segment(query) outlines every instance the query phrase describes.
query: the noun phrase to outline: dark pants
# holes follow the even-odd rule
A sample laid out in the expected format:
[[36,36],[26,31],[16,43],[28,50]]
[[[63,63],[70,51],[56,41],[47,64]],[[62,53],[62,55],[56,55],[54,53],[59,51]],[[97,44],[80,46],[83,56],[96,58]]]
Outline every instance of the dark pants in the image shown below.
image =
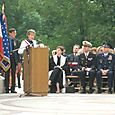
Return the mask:
[[16,69],[16,63],[12,61],[14,60],[11,60],[11,78],[12,80],[11,85],[12,83],[11,88],[11,92],[15,91],[15,81],[16,77],[15,79]]
[[63,71],[61,69],[57,68],[55,68],[52,73],[49,79],[50,80],[51,80],[50,92],[53,93],[57,92],[56,91],[56,83],[59,83],[60,89],[64,88],[63,87]]
[[[108,87],[111,89],[113,85],[113,71],[108,71],[107,75],[108,77]],[[97,77],[96,75],[97,83],[97,87],[100,88],[102,87],[102,73],[99,69],[99,71],[97,71]]]
[[[79,77],[77,78],[72,78],[68,79],[72,82],[71,83],[70,85],[74,85],[76,88],[78,83],[77,81],[79,81]],[[79,76],[79,71],[75,71],[75,70],[71,72],[71,75],[74,76]]]
[[20,77],[20,72],[18,72],[17,75],[18,87],[19,88],[21,88]]
[[[90,70],[88,74],[89,78],[89,82],[88,80],[89,84],[89,88],[92,89],[93,87],[95,76],[95,71],[94,70]],[[87,78],[86,79],[87,74],[86,76],[86,71],[80,71],[79,73],[80,77],[81,85],[85,90],[86,86],[86,82]]]
[[10,73],[10,69],[6,71],[5,74],[5,89],[6,93],[9,93],[9,79]]
[[115,68],[114,70],[114,93],[115,91]]

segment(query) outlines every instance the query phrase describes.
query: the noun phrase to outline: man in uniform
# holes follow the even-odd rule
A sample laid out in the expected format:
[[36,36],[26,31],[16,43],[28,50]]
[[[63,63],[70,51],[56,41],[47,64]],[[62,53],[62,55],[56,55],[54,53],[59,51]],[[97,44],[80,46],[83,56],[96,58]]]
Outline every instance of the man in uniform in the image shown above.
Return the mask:
[[108,93],[112,94],[110,93],[112,93],[113,81],[113,75],[114,61],[114,57],[112,53],[109,53],[110,47],[108,43],[105,43],[104,46],[103,44],[104,50],[102,54],[97,55],[97,74],[96,79],[97,77],[97,83],[98,93],[102,93],[101,87],[102,83],[102,76],[107,75],[108,77],[108,88],[109,86]]
[[89,84],[89,93],[93,93],[94,89],[93,90],[93,86],[95,75],[96,60],[96,55],[90,52],[90,47],[91,49],[92,45],[91,43],[87,41],[83,41],[82,45],[83,43],[83,54],[82,52],[79,56],[79,64],[80,72],[79,72],[81,83],[82,89],[81,93],[86,93],[86,76],[89,76],[89,80],[88,78]]

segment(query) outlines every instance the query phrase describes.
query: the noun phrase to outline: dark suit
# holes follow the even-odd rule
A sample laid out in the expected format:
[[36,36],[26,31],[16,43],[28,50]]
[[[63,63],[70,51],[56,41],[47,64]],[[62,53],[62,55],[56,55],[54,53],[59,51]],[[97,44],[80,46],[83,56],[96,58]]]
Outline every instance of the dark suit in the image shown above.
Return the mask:
[[77,71],[79,67],[78,64],[79,59],[78,55],[71,54],[67,56],[69,66],[71,70],[71,75],[76,75],[78,73],[74,71]]
[[115,53],[114,55],[114,63],[113,61],[114,65],[113,63],[114,67],[114,71],[113,69],[114,73],[114,93],[115,91]]
[[101,54],[97,55],[97,77],[96,75],[97,81],[97,85],[98,89],[101,89],[102,81],[102,73],[101,69],[106,70],[108,69],[107,76],[108,74],[108,86],[111,91],[111,89],[113,85],[113,77],[114,63],[114,58],[113,54],[109,53],[107,54],[109,55],[104,56],[104,53]]
[[[84,53],[80,54],[79,57],[79,61],[80,75],[81,84],[83,89],[83,93],[86,93],[86,75],[90,76],[89,77],[89,83],[90,93],[92,93],[93,89],[92,91],[95,76],[96,61],[96,55],[90,52],[89,51],[89,55],[86,57]],[[90,68],[92,69],[88,72],[84,69],[82,68]]]
[[14,51],[13,53],[13,50],[18,49],[20,45],[19,41],[15,39],[14,41],[12,38],[9,38],[9,42],[10,46],[9,44],[10,50],[10,61],[11,65],[10,69],[6,72],[5,79],[5,84],[7,94],[9,91],[9,83],[10,71],[11,69],[11,80],[12,78],[11,84],[12,84],[11,88],[11,92],[14,92],[15,90],[15,79],[16,67],[18,63],[19,61],[20,63],[20,57],[18,53],[18,51]]

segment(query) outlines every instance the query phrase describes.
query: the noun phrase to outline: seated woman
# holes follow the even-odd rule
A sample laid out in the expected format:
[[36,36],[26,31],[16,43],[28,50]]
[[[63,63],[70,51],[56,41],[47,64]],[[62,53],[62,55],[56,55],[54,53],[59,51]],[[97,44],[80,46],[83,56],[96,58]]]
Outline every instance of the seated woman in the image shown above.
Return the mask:
[[56,53],[58,54],[52,56],[49,61],[49,70],[51,73],[51,74],[49,78],[49,82],[50,90],[51,93],[60,93],[62,88],[65,87],[63,86],[65,81],[64,78],[65,78],[64,74],[66,75],[69,71],[67,62],[67,58],[62,55],[63,49],[63,47],[62,46],[58,46],[56,49]]

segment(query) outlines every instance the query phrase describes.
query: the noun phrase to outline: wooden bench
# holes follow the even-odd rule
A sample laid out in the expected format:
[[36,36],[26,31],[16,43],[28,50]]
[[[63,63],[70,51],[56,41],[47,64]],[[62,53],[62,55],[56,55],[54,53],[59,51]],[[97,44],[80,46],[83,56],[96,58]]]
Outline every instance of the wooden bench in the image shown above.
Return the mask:
[[106,91],[107,89],[108,91],[108,76],[106,75],[102,75],[102,90]]
[[80,83],[79,76],[75,76],[69,75],[70,76],[66,76],[66,87],[73,86],[74,86],[75,90],[78,91],[79,91],[81,87]]

